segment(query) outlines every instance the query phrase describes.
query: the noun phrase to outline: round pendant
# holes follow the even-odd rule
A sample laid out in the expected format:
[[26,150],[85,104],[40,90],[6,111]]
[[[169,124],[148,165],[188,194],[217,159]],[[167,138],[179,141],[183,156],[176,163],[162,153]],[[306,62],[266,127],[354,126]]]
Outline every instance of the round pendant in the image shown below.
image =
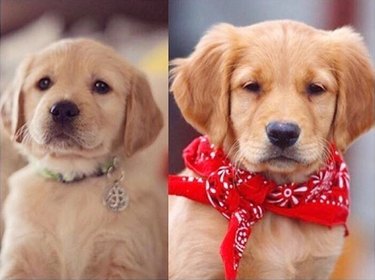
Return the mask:
[[122,211],[128,206],[129,202],[129,198],[127,193],[125,189],[120,185],[118,181],[117,181],[113,183],[113,185],[105,192],[104,197],[104,203],[107,207],[109,209],[115,212],[119,212]]

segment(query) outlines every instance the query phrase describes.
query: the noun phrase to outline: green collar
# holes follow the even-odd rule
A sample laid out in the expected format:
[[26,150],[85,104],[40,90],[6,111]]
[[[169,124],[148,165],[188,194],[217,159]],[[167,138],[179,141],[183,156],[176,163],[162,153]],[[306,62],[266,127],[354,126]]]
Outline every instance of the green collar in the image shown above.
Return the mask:
[[58,172],[55,172],[49,169],[45,168],[39,170],[38,173],[42,176],[48,179],[56,181],[63,183],[72,183],[77,182],[89,177],[98,177],[109,174],[110,173],[116,168],[117,162],[117,158],[115,157],[110,160],[99,166],[95,172],[89,175],[82,174],[69,176]]

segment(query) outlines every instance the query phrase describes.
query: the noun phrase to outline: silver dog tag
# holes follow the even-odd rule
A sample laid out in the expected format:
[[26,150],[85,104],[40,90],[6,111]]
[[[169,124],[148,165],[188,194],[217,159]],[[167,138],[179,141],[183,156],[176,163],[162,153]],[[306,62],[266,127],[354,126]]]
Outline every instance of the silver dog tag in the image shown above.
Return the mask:
[[109,209],[115,212],[119,212],[125,210],[129,203],[129,198],[127,193],[125,189],[121,186],[119,181],[115,181],[111,187],[107,190],[104,196],[104,203],[107,207]]

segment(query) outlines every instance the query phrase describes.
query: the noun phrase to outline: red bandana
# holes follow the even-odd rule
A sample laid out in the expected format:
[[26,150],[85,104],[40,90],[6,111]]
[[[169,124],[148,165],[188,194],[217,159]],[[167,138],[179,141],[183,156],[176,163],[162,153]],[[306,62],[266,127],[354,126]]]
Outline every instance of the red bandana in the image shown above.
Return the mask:
[[297,184],[291,183],[280,185],[268,180],[261,173],[254,173],[234,167],[221,149],[216,149],[209,142],[207,138],[202,136],[196,139],[184,150],[183,155],[186,167],[201,177],[179,176],[173,175],[169,176],[169,194],[183,196],[202,203],[211,205],[229,220],[228,231],[222,243],[220,252],[224,263],[226,279],[235,279],[240,261],[251,232],[251,226],[261,218],[266,210],[276,214],[326,226],[345,225],[349,212],[349,174],[343,158],[332,144],[331,151],[331,158],[321,170],[311,176],[307,182]]

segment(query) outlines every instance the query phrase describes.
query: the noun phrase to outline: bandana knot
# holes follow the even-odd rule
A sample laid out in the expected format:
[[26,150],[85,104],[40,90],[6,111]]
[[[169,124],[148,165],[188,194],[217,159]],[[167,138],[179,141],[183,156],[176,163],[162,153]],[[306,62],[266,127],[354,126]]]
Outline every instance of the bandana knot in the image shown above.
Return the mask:
[[316,173],[312,175],[308,181],[301,183],[291,183],[279,185],[272,181],[267,179],[260,173],[251,172],[234,167],[223,151],[210,144],[207,137],[202,136],[196,139],[184,150],[183,155],[186,166],[200,177],[170,175],[169,180],[169,194],[184,196],[193,200],[210,205],[214,208],[229,221],[228,230],[220,249],[224,265],[226,279],[235,279],[240,261],[251,233],[251,226],[261,219],[266,211],[285,216],[330,227],[336,225],[345,225],[349,212],[349,175],[345,162],[333,144],[331,147],[331,156],[324,167]]
[[254,218],[260,219],[263,212],[259,205],[264,202],[269,187],[266,180],[263,185],[253,184],[248,184],[248,180],[253,175],[248,175],[242,172],[236,172],[235,168],[228,166],[223,166],[209,175],[206,181],[206,188],[207,196],[211,205],[225,217],[229,219],[234,212],[244,208],[252,213],[257,213]]

